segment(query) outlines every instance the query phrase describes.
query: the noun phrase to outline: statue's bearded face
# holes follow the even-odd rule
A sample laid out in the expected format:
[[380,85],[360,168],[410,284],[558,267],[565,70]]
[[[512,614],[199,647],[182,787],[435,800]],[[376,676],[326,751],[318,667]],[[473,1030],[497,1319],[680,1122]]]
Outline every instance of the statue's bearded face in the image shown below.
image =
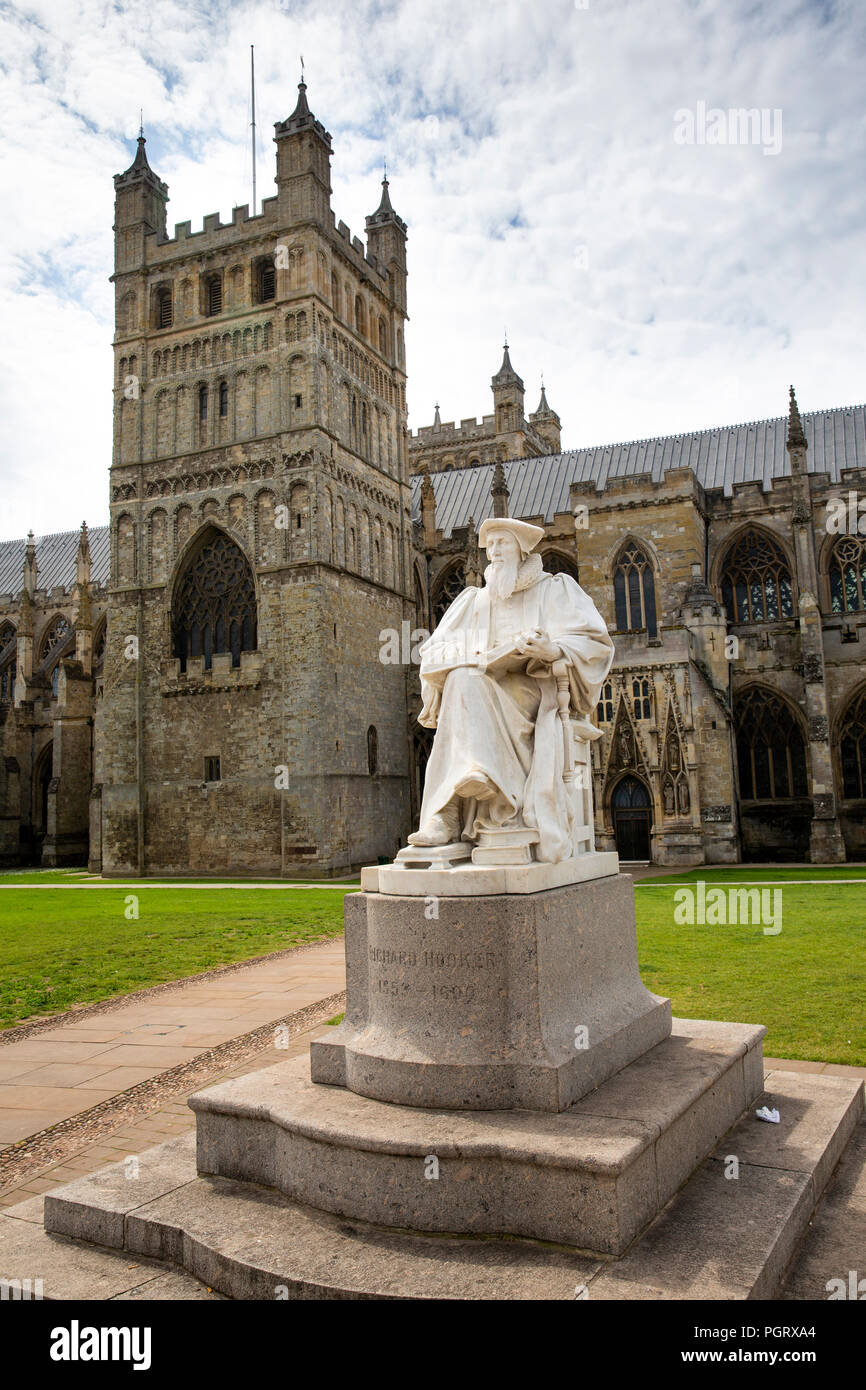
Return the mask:
[[520,545],[513,533],[505,529],[491,532],[486,549],[490,563],[485,571],[485,583],[493,598],[509,598],[514,591],[522,555]]

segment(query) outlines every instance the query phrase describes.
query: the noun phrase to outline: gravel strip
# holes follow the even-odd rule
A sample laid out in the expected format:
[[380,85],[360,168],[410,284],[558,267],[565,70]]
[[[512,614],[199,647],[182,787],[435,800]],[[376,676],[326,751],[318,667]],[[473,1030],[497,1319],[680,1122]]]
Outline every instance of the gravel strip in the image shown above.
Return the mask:
[[[196,1058],[178,1065],[0,1151],[0,1195],[9,1188],[19,1186],[38,1169],[57,1164],[133,1120],[159,1108],[178,1094],[187,1094],[228,1069],[272,1046],[276,1028],[286,1027],[290,1039],[327,1020],[345,1008],[345,991],[327,997],[291,1014],[273,1020],[248,1033],[203,1052]],[[274,1063],[280,1061],[280,1052],[274,1048]]]
[[310,951],[329,941],[340,939],[341,933],[334,936],[325,936],[291,947],[214,968],[210,970],[89,1004],[75,1007],[60,1013],[36,1018],[0,1031],[0,1047],[8,1043],[23,1040],[43,1031],[60,1027],[68,1023],[77,1023],[84,1019],[118,1010],[128,1005],[182,989],[188,985],[239,972],[251,966]]

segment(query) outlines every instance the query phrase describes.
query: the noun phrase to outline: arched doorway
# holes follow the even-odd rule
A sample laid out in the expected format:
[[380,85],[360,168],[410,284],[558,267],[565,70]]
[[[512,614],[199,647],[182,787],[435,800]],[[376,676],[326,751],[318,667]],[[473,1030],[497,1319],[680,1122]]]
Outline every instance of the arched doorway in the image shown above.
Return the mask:
[[631,775],[627,775],[618,782],[613,791],[611,805],[617,851],[622,861],[649,861],[651,857],[650,848],[650,836],[652,821],[651,799],[648,790],[643,782]]

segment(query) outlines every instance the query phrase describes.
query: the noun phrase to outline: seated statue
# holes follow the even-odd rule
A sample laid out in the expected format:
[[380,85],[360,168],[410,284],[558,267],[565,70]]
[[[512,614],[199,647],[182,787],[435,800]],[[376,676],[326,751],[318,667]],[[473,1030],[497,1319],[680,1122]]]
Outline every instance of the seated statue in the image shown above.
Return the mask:
[[[614,657],[613,643],[591,599],[569,575],[545,573],[540,556],[531,553],[544,535],[542,528],[514,518],[496,517],[483,522],[478,538],[489,559],[484,588],[468,587],[455,599],[420,652],[423,706],[418,722],[437,731],[427,766],[419,830],[408,838],[415,848],[456,844],[533,846],[535,860],[553,864],[572,857],[568,780],[571,716],[586,717],[593,709]],[[506,848],[482,863],[512,857]]]

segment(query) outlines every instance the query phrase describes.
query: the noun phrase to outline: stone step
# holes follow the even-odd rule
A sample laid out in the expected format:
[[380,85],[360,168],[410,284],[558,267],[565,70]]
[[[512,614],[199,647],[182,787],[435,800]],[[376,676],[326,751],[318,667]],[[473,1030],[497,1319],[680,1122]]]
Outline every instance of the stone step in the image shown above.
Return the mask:
[[48,1229],[74,1239],[113,1245],[132,1260],[163,1261],[231,1298],[575,1299],[766,1299],[774,1296],[819,1199],[863,1113],[863,1084],[844,1078],[772,1072],[762,1101],[780,1110],[780,1125],[760,1122],[751,1111],[732,1128],[641,1237],[617,1260],[528,1240],[424,1235],[380,1227],[301,1206],[273,1190],[227,1179],[197,1177],[192,1136],[172,1141],[140,1157],[138,1179],[131,1181],[122,1162],[45,1196],[45,1221]]
[[313,1084],[303,1057],[206,1089],[190,1099],[197,1118],[199,1172],[276,1188],[296,1202],[373,1224],[424,1232],[511,1235],[556,1242],[603,1254],[619,1254],[646,1227],[762,1088],[761,1027],[676,1019],[671,1035],[565,1111],[442,1111],[392,1105],[340,1087]]
[[10,1299],[37,1294],[46,1301],[202,1301],[219,1300],[222,1296],[182,1269],[122,1252],[79,1243],[45,1231],[41,1223],[20,1214],[32,1206],[32,1200],[6,1210],[0,1218],[0,1280],[7,1281]]
[[[767,1074],[765,1095],[725,1137],[681,1191],[622,1259],[607,1266],[591,1286],[591,1297],[620,1300],[696,1299],[701,1300],[769,1299],[775,1297],[815,1208],[864,1112],[863,1083],[852,1079],[776,1071]],[[754,1111],[765,1104],[781,1113],[778,1125],[757,1120]]]

